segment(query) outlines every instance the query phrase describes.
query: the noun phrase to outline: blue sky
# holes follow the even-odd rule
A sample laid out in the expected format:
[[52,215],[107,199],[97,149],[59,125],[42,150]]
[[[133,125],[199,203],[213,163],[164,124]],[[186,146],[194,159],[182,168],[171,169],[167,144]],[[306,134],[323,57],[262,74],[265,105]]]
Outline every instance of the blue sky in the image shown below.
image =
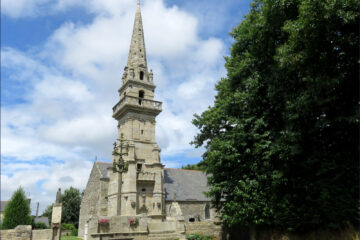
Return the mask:
[[[136,0],[2,0],[1,5],[1,147],[1,200],[7,200],[15,189],[21,185],[32,200],[33,214],[36,202],[40,202],[40,212],[55,199],[57,188],[68,189],[71,185],[84,190],[95,156],[100,161],[111,162],[112,143],[116,138],[116,122],[111,117],[112,107],[119,99],[117,91],[121,84],[122,71],[127,59],[136,6]],[[250,0],[229,1],[201,0],[145,0],[141,2],[148,62],[148,66],[153,69],[156,88],[155,99],[163,102],[163,111],[157,118],[156,139],[162,150],[160,159],[168,167],[176,167],[200,161],[204,149],[195,149],[189,144],[198,130],[190,123],[194,114],[202,112],[213,103],[215,93],[214,86],[219,79],[226,76],[223,57],[228,55],[232,40],[228,33],[239,23],[250,7]]]

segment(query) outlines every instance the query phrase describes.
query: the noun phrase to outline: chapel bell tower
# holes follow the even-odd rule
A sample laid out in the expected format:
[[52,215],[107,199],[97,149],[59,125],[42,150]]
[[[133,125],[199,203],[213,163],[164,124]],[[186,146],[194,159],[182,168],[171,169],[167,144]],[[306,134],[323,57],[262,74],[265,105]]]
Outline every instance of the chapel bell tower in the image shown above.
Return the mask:
[[163,166],[160,160],[160,149],[155,140],[155,118],[161,111],[162,103],[154,100],[154,94],[155,86],[153,82],[153,73],[148,71],[146,53],[142,20],[139,1],[138,0],[127,65],[124,69],[122,80],[122,85],[119,90],[120,101],[113,108],[113,117],[118,121],[118,141],[114,143],[113,160],[113,167],[109,168],[109,175],[110,179],[108,191],[108,216],[132,216],[140,214],[144,214],[154,219],[162,219],[164,211],[164,198],[163,183],[164,175]]

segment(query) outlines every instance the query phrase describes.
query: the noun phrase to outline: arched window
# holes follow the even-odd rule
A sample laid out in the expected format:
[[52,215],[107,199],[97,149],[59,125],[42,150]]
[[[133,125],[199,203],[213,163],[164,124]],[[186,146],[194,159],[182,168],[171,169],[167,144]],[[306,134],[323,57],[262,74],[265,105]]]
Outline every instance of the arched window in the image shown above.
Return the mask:
[[144,72],[142,71],[140,71],[140,80],[143,80],[144,76]]
[[142,99],[144,98],[144,92],[145,91],[141,90],[139,92],[139,105],[143,104],[142,103]]
[[205,206],[205,219],[210,219],[210,206],[208,202]]

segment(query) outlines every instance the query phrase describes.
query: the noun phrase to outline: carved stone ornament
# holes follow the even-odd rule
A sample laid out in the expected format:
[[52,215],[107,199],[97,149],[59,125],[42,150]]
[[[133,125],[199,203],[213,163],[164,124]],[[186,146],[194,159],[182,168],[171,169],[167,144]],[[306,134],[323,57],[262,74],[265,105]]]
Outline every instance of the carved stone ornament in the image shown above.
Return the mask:
[[61,188],[59,188],[57,192],[56,199],[55,203],[56,202],[57,203],[61,203]]
[[131,207],[134,208],[135,208],[136,204],[136,202],[132,201],[131,203]]

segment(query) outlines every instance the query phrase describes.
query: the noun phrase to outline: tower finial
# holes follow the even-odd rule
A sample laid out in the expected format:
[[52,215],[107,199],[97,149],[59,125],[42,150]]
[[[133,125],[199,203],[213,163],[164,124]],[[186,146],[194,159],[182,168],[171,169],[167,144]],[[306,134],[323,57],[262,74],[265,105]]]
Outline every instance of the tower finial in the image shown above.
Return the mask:
[[143,66],[143,70],[147,69],[147,63],[145,47],[144,38],[143,24],[142,21],[140,5],[140,0],[137,0],[137,6],[135,16],[133,31],[128,59],[127,67],[130,69],[136,67]]

